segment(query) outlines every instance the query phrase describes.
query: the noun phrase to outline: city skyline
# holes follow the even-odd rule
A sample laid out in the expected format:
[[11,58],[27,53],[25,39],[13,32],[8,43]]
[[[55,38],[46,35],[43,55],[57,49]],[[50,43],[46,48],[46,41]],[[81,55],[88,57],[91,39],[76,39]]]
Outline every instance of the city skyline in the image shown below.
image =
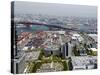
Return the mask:
[[98,52],[98,43],[97,18],[97,8],[98,7],[94,6],[74,5],[66,4],[45,3],[27,2],[16,1],[11,3],[12,4],[11,13],[11,31],[12,41],[11,60],[11,72],[15,74],[26,73],[32,73],[49,72],[68,71],[80,70],[84,70],[97,69],[98,67],[98,58],[97,60]]

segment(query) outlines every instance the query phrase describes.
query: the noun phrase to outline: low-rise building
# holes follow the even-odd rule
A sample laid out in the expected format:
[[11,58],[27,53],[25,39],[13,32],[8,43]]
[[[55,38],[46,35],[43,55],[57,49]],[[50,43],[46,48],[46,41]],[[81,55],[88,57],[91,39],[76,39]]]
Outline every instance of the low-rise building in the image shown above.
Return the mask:
[[91,55],[97,56],[97,49],[95,48],[88,48],[88,50],[92,52]]
[[26,52],[25,61],[34,61],[38,59],[40,54],[40,51],[29,51],[31,52]]
[[72,61],[73,70],[80,70],[93,69],[97,68],[97,57],[95,56],[82,56],[80,57],[71,57]]

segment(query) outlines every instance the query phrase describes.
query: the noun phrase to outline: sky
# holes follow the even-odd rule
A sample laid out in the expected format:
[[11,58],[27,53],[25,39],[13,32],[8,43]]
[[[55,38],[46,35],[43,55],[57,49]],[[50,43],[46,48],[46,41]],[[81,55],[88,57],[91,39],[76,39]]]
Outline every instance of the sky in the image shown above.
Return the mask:
[[48,15],[63,16],[69,16],[84,17],[97,17],[97,6],[92,6],[82,5],[78,5],[64,4],[49,3],[45,3],[31,2],[17,1],[15,1],[14,8],[15,15],[16,14],[34,14],[32,15],[39,14]]

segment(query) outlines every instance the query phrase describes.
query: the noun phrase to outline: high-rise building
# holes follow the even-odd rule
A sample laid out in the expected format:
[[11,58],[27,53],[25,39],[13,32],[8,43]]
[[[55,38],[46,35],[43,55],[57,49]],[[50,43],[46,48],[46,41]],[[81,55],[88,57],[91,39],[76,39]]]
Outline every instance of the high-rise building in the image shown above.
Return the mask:
[[64,44],[61,46],[61,52],[63,57],[66,58],[72,56],[72,48],[70,43],[68,42]]

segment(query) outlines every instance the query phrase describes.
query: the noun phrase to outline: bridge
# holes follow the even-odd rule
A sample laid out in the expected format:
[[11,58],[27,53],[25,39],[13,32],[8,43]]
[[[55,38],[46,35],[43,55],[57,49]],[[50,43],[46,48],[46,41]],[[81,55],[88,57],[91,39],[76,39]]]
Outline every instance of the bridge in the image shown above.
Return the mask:
[[37,22],[16,22],[16,24],[23,24],[28,27],[31,27],[33,25],[37,25],[42,26],[40,25],[45,26],[46,26],[50,28],[56,28],[65,30],[69,30],[78,31],[77,29],[73,28],[68,28],[60,25],[54,24],[41,23]]

